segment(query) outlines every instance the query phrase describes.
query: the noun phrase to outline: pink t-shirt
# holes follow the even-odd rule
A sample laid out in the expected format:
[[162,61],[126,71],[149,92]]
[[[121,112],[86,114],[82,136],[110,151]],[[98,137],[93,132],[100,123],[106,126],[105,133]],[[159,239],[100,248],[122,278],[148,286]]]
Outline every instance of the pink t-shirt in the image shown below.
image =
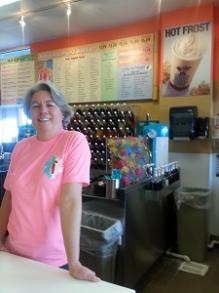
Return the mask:
[[33,259],[56,266],[63,266],[67,261],[62,234],[59,209],[60,192],[64,183],[71,183],[76,182],[85,185],[89,184],[90,158],[90,150],[85,136],[79,132],[62,130],[59,134],[47,141],[40,141],[35,136],[20,141],[16,146],[13,152],[10,167],[4,185],[5,189],[10,191],[12,195],[12,209],[9,220],[8,227],[9,235],[5,246],[13,253]]

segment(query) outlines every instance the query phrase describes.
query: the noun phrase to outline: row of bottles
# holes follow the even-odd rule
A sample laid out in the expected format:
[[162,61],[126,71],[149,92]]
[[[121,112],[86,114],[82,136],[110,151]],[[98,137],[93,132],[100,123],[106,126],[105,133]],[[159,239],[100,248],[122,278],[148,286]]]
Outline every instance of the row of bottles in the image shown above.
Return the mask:
[[92,158],[92,168],[105,169],[110,162],[110,154],[107,147],[107,139],[112,138],[134,136],[135,132],[135,117],[133,111],[124,103],[113,103],[109,104],[81,104],[73,105],[73,116],[67,128],[69,130],[76,130],[81,132],[86,135],[91,150]]
[[150,182],[148,186],[149,189],[154,190],[160,190],[164,187],[169,185],[179,180],[180,178],[180,169],[177,161],[175,161],[159,167],[153,169],[153,174],[151,174],[150,178]]

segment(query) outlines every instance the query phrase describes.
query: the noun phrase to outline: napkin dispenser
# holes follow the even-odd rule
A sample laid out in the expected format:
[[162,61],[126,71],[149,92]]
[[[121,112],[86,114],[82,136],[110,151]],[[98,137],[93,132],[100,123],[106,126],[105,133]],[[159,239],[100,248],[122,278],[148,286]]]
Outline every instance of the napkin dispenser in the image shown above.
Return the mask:
[[169,115],[170,128],[169,129],[169,135],[170,139],[177,140],[188,140],[193,139],[198,136],[197,135],[197,122],[198,110],[196,106],[186,106],[182,107],[174,107],[170,108]]

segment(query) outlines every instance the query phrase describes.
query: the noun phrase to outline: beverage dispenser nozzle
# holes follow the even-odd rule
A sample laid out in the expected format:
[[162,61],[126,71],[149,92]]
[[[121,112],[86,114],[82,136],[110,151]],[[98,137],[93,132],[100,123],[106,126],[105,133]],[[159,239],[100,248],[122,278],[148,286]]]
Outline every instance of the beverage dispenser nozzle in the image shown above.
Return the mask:
[[146,125],[150,124],[149,123],[149,118],[150,114],[148,113],[146,113]]

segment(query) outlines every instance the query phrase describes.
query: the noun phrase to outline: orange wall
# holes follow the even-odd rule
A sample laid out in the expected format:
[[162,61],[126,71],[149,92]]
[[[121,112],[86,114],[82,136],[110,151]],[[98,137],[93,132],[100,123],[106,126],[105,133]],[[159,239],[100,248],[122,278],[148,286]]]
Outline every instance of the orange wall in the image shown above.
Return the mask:
[[[179,26],[191,23],[200,22],[211,21],[213,25],[213,46],[214,50],[213,55],[213,63],[214,81],[219,81],[219,8],[210,4],[164,13],[157,17],[130,24],[125,26],[116,27],[95,32],[86,33],[75,36],[30,45],[33,53],[75,46],[82,46],[90,43],[104,41],[121,38],[150,33],[157,33],[159,46],[158,51],[159,60],[157,65],[162,64],[162,50],[163,52],[162,36],[164,28],[179,25]],[[141,120],[145,119],[145,113],[150,113],[151,119],[158,120],[164,123],[168,123],[169,111],[170,107],[179,106],[194,105],[198,107],[199,115],[201,117],[211,117],[212,101],[212,96],[195,96],[193,97],[189,96],[178,99],[171,97],[161,98],[156,101],[137,101],[134,103],[129,102],[135,112],[137,119]],[[188,153],[212,153],[211,141],[210,139],[202,141],[198,140],[191,141],[188,146],[188,142],[180,143],[170,141],[170,151]],[[216,107],[219,113],[219,85],[214,92],[215,101],[214,102],[214,108]],[[158,73],[161,77],[161,71],[158,67]],[[218,87],[218,92],[216,91]]]
[[46,42],[35,43],[31,45],[31,52],[39,52],[46,51],[50,50],[83,45],[96,42],[105,41],[121,38],[144,34],[151,33],[158,30],[159,26],[159,19],[154,18],[152,19],[146,20],[132,24],[127,25],[125,26],[96,31],[97,32],[84,33],[75,36],[46,41]]
[[[219,18],[219,8],[212,5],[214,4],[209,4],[207,5],[197,6],[195,7],[182,9],[161,14],[160,16],[124,26],[116,27],[108,29],[96,31],[97,32],[84,33],[79,35],[68,37],[64,37],[59,39],[49,40],[49,41],[31,44],[31,51],[34,53],[45,51],[83,45],[96,42],[133,36],[148,33],[152,33],[157,32],[161,39],[162,34],[165,27],[179,25],[196,22],[206,21],[210,21],[214,22],[214,53],[213,57],[214,57],[213,79],[219,81]],[[159,51],[162,52],[163,45],[161,41]],[[160,54],[159,64],[162,64],[162,54]]]
[[218,84],[219,82],[219,7],[216,7],[214,10],[214,21],[215,19],[214,26],[214,60],[213,65],[214,63],[213,70],[214,70],[213,73],[214,79]]

